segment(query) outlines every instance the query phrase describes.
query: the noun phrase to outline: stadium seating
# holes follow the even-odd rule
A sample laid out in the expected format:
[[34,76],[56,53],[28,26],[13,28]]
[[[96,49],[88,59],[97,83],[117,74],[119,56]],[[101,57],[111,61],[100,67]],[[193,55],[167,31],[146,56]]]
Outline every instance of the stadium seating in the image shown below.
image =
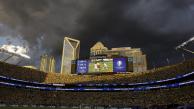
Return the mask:
[[[184,104],[194,104],[194,85],[189,85],[191,86],[186,86],[182,87],[165,89],[154,90],[144,91],[134,91],[112,92],[75,92],[53,91],[46,91],[40,90],[28,89],[13,87],[0,86],[0,104],[4,104],[31,105],[42,105],[67,106],[84,104],[97,105],[104,105],[106,106],[111,104],[118,106],[122,105],[127,106],[141,106],[145,107],[157,105]],[[46,73],[31,69],[19,67],[14,65],[4,64],[6,63],[0,63],[0,75],[29,81],[34,81],[48,83],[67,83],[71,84],[78,83],[133,83],[150,81],[161,80],[170,78],[174,77],[194,71],[194,59],[192,59],[175,65],[163,67],[145,72],[137,73],[117,74],[111,75],[112,74],[103,75],[64,75],[52,73]]]
[[28,68],[20,67],[21,66],[11,65],[6,63],[0,62],[0,75],[14,78],[25,80],[31,81],[44,82],[44,80],[46,77],[47,73],[46,73],[36,70]]
[[194,99],[193,101],[194,93],[194,88],[193,86],[190,86],[186,87],[171,89],[156,90],[143,92],[113,92],[115,93],[109,92],[66,92],[42,91],[25,89],[21,89],[4,87],[0,87],[1,95],[0,102],[1,104],[5,104],[30,105],[49,105],[62,106],[77,105],[81,104],[100,105],[108,105],[110,104],[118,106],[120,105],[123,106],[146,106],[159,105],[180,104],[194,104]]
[[24,80],[41,82],[48,83],[64,83],[68,84],[81,83],[132,83],[143,82],[159,80],[175,77],[178,75],[180,75],[188,73],[192,71],[194,71],[194,59],[192,59],[176,65],[173,65],[159,68],[145,72],[137,73],[132,73],[128,72],[125,74],[113,74],[115,75],[110,74],[92,75],[64,75],[57,73],[47,73],[39,71],[32,69],[25,68],[13,65],[11,65],[4,63],[0,63],[1,68],[0,69],[0,75],[11,77]]

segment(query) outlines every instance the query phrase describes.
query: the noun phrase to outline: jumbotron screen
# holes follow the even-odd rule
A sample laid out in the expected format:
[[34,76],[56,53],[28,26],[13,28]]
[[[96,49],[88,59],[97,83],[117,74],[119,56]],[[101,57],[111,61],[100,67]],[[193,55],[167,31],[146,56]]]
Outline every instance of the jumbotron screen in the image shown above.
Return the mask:
[[113,72],[113,59],[94,59],[90,60],[88,64],[89,66],[88,67],[88,71],[89,73],[100,72]]
[[77,71],[76,69],[77,73],[79,73],[84,74],[88,72],[88,61],[86,60],[78,60],[77,63]]
[[113,61],[113,71],[116,72],[126,72],[127,70],[127,62],[126,64],[127,60],[126,58],[114,58]]

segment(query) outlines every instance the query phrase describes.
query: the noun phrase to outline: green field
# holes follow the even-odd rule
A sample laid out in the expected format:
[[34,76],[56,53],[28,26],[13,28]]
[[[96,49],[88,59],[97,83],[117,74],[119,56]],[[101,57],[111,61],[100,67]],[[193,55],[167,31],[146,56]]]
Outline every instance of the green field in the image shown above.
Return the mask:
[[[113,62],[111,61],[104,61],[102,62],[98,62],[100,67],[99,68],[98,70],[95,70],[95,63],[93,62],[92,61],[89,65],[89,73],[96,72],[113,72]],[[106,66],[108,67],[104,67],[104,64],[108,65]]]

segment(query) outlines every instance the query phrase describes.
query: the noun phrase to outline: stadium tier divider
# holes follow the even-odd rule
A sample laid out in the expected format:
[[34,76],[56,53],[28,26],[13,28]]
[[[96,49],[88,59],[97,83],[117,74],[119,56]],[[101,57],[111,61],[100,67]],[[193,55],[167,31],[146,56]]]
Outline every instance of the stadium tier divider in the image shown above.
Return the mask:
[[[113,84],[80,84],[70,85],[71,86],[82,87],[86,87],[101,86],[134,86],[132,87],[139,86],[150,85],[159,84],[167,82],[179,80],[184,78],[189,77],[194,75],[194,72],[190,72],[192,73],[182,74],[184,75],[179,75],[173,78],[166,79],[157,81],[144,82],[140,83],[129,83]],[[13,77],[0,76],[0,80],[3,81],[9,81],[17,83],[26,84],[30,84],[38,86],[47,86],[54,87],[52,86],[60,87],[64,87],[69,85],[70,84],[50,84],[35,82],[28,81],[12,78]]]
[[[68,88],[62,87],[54,87],[54,85],[40,83],[40,84],[38,83],[32,83],[24,81],[24,83],[21,82],[20,84],[15,82],[17,82],[17,79],[12,79],[16,81],[8,82],[0,82],[0,85],[4,86],[20,88],[25,88],[36,89],[50,91],[140,91],[151,90],[158,89],[171,88],[180,87],[182,86],[194,84],[194,80],[190,80],[185,82],[181,82],[177,83],[179,82],[172,84],[167,84],[163,85],[142,87],[142,86],[134,88],[127,88],[129,87],[123,88],[115,88],[109,87],[101,88],[93,87],[95,88],[81,87]],[[193,72],[186,74],[178,77],[177,79],[184,78],[182,77],[187,77],[189,75],[193,74],[194,72]],[[7,78],[5,79],[9,80],[13,78],[9,78],[4,77],[4,79]],[[158,82],[164,81],[165,80],[162,80]],[[169,80],[168,78],[167,80]],[[38,86],[36,85],[38,84]],[[2,79],[2,76],[1,77]]]

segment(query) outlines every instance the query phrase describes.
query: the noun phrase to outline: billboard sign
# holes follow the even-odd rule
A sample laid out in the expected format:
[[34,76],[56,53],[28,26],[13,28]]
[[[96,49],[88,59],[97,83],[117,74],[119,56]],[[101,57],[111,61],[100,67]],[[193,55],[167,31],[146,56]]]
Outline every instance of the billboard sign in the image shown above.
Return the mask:
[[113,61],[113,71],[116,72],[126,72],[127,67],[126,64],[126,58],[114,58]]
[[83,73],[81,74],[86,73],[88,72],[88,61],[86,60],[78,60],[77,63],[77,73]]
[[104,58],[106,59],[93,59],[89,61],[89,71],[88,69],[89,73],[100,72],[113,72],[113,59],[108,59]]

